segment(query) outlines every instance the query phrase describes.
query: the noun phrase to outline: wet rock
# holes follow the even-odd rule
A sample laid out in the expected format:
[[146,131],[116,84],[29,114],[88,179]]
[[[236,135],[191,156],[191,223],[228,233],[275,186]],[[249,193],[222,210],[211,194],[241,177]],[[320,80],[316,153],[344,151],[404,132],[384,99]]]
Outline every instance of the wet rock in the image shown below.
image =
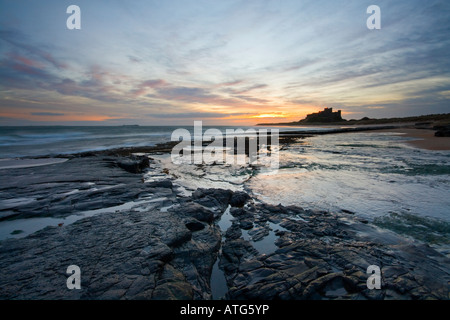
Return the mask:
[[233,194],[232,190],[216,189],[217,188],[206,189],[198,188],[192,195],[193,200],[197,203],[202,205],[206,207],[216,207],[223,211],[228,207],[231,198]]
[[234,192],[230,200],[229,204],[233,207],[243,207],[245,204],[250,198],[250,197],[247,193],[238,191],[236,192]]
[[[100,209],[116,206],[137,199],[148,192],[149,186],[143,183],[140,176],[120,169],[115,165],[116,157],[104,158],[96,156],[91,157],[73,158],[65,162],[46,166],[23,168],[15,173],[14,179],[7,178],[11,173],[7,170],[0,170],[0,202],[7,205],[0,206],[0,220],[11,218],[27,218],[39,216],[62,217],[82,211]],[[17,198],[25,200],[16,202]],[[8,189],[8,193],[2,192]]]
[[166,229],[164,234],[160,237],[161,241],[171,247],[177,247],[190,240],[191,240],[192,234],[190,230],[184,225],[177,224],[173,226],[170,226],[172,227]]
[[121,159],[117,160],[117,166],[123,169],[128,172],[133,173],[142,173],[144,169],[148,168],[150,164],[149,159],[147,156],[140,156],[142,157],[137,157]]
[[260,225],[256,227],[249,231],[249,235],[251,236],[253,241],[258,241],[262,239],[268,235],[270,231],[267,225],[263,225],[263,226]]
[[230,209],[230,213],[233,217],[237,218],[246,217],[252,216],[252,214],[249,214],[249,212],[242,208],[232,208]]
[[226,277],[230,278],[234,278],[236,276],[235,272],[239,269],[240,263],[244,261],[253,256],[257,255],[257,252],[249,242],[240,238],[238,239],[226,240],[224,245],[222,248],[222,258],[220,261],[220,265],[222,269],[226,271],[225,273]]
[[[90,156],[74,157],[65,162],[49,166],[22,169],[13,180],[4,170],[0,172],[0,217],[65,216],[79,211],[97,208],[103,209],[144,197],[156,198],[161,200],[141,205],[138,209],[113,210],[58,227],[48,227],[22,239],[0,241],[0,299],[211,299],[210,281],[212,268],[219,254],[219,266],[224,272],[229,290],[225,298],[234,299],[449,299],[449,259],[428,246],[412,243],[406,239],[381,233],[367,221],[363,222],[352,214],[338,212],[332,213],[303,209],[298,207],[253,203],[245,193],[219,189],[199,189],[190,197],[178,197],[171,180],[143,183],[139,175],[121,169],[116,165],[117,157],[110,154],[100,157],[93,152]],[[278,249],[269,254],[262,254],[254,248],[255,240],[265,239],[270,230],[268,222],[279,224],[285,230],[271,234]],[[82,270],[82,290],[67,290],[65,285],[67,265],[77,264]],[[382,274],[382,290],[368,290],[366,269],[371,264],[380,265]],[[223,235],[215,221],[230,204],[233,223]],[[252,240],[244,241],[242,230],[247,230]],[[26,199],[16,203],[13,198]],[[161,206],[172,207],[160,211]]]
[[255,219],[254,213],[246,209],[243,208],[239,208],[233,207],[230,209],[230,213],[233,217],[237,218],[240,228],[244,230],[249,230],[253,228],[253,224]]
[[171,189],[173,188],[173,184],[171,180],[166,179],[164,180],[156,181],[147,183],[148,187],[157,188],[167,188]]
[[214,219],[214,215],[213,211],[210,210],[199,204],[194,202],[189,202],[191,203],[187,203],[181,207],[172,210],[175,212],[184,217],[192,217],[200,221],[211,223]]
[[450,137],[450,125],[446,125],[444,126],[436,126],[432,128],[435,130],[436,130],[435,135],[437,137]]
[[[343,222],[349,219],[348,214],[341,222],[339,215],[313,211],[303,211],[294,207],[285,208],[260,204],[255,206],[259,222],[249,233],[253,239],[266,230],[260,222],[266,220],[283,222],[279,224],[289,230],[277,234],[279,238],[275,242],[280,248],[268,256],[255,253],[246,241],[233,237],[234,241],[226,241],[223,250],[224,257],[223,262],[229,289],[227,297],[231,299],[406,299],[446,299],[449,292],[447,282],[450,278],[449,268],[442,268],[448,259],[425,246],[403,245],[398,240],[379,243],[370,242],[367,238],[360,237],[359,229],[371,234],[376,233],[376,229],[354,217],[351,226]],[[368,290],[366,283],[368,276],[366,272],[367,267],[373,264],[382,266],[382,290]],[[238,220],[245,215],[245,210],[236,209],[235,215]],[[438,282],[430,278],[430,274],[438,275]],[[289,215],[294,216],[296,220],[290,220]],[[239,235],[235,230],[232,235]]]
[[166,264],[164,267],[158,280],[156,283],[156,287],[153,291],[152,298],[156,300],[193,300],[193,291],[191,286],[187,282],[183,273],[176,269],[172,266],[170,264]]
[[242,236],[242,232],[240,227],[238,223],[234,222],[233,222],[231,227],[229,227],[225,234],[225,238],[229,240],[233,240],[238,239]]
[[249,230],[253,228],[253,223],[252,219],[241,219],[240,221],[239,219],[239,224],[241,229],[245,230]]
[[187,281],[192,286],[193,294],[193,299],[211,299],[210,279],[213,266],[216,260],[218,251],[220,247],[221,239],[220,231],[213,225],[205,225],[204,229],[192,233],[192,237],[191,241],[185,243],[181,246],[174,249],[174,257],[171,263],[177,270],[181,270]]
[[[83,219],[67,226],[46,228],[26,238],[5,240],[0,243],[0,266],[2,270],[0,277],[0,299],[171,299],[208,298],[210,271],[220,244],[220,234],[218,229],[204,225],[203,229],[194,232],[186,227],[185,223],[176,213],[154,210],[149,212],[130,211],[106,213]],[[82,273],[82,290],[67,290],[65,284],[67,267],[72,264],[78,265]],[[196,230],[202,224],[197,221]],[[14,276],[8,275],[11,271]]]
[[187,223],[186,222],[186,227],[191,231],[198,231],[204,229],[205,225],[202,223],[198,221],[192,221]]

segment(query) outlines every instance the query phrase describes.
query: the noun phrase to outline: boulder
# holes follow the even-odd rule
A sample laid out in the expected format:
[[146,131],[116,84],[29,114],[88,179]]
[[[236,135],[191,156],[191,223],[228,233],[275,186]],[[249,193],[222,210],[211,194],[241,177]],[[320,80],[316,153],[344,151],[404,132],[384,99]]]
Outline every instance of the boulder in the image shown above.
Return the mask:
[[247,193],[239,191],[235,192],[234,192],[230,200],[229,204],[233,207],[243,207],[245,204],[250,198],[250,197]]
[[167,188],[172,189],[173,187],[173,185],[171,181],[167,179],[163,180],[150,182],[147,183],[147,186],[151,188]]
[[117,166],[123,169],[128,172],[133,173],[142,173],[144,169],[148,168],[150,163],[148,157],[146,156],[140,156],[138,157],[121,159],[117,160]]
[[191,217],[204,222],[211,223],[214,219],[214,213],[201,205],[197,203],[193,202],[188,202],[183,206],[176,209],[177,213],[184,217]]
[[450,125],[443,125],[441,126],[436,126],[432,128],[435,130],[436,130],[435,135],[437,137],[450,137]]
[[223,212],[228,206],[233,193],[231,190],[214,188],[208,189],[198,188],[192,195],[192,199],[197,203],[202,205],[206,207],[214,208],[214,207],[218,208]]

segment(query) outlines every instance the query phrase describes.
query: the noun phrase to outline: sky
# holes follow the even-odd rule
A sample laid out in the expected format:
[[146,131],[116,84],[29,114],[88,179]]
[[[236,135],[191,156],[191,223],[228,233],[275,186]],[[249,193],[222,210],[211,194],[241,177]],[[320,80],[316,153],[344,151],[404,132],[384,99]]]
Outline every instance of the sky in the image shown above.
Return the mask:
[[[157,1],[81,0],[0,0],[0,125],[116,125],[129,124],[152,125],[192,125],[194,120],[203,120],[206,125],[253,125],[257,123],[297,121],[326,107],[342,110],[345,119],[398,117],[450,112],[450,2],[446,0],[344,0],[279,0],[275,1],[253,0],[161,0]],[[372,15],[366,11],[370,5],[378,5],[381,11],[381,29],[369,30],[365,21]],[[66,23],[71,14],[65,13],[69,5],[77,5],[80,9],[81,29],[68,29]]]

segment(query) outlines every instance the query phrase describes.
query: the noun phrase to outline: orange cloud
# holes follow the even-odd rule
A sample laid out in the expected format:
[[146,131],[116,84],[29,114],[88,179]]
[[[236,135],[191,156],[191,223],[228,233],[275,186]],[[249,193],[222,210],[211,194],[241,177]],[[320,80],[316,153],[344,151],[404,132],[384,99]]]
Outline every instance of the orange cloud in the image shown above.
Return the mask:
[[1,112],[0,117],[10,118],[18,120],[39,121],[48,121],[52,122],[65,121],[104,121],[114,119],[115,117],[91,114],[90,115],[70,114],[58,113],[42,111],[43,112],[22,112],[18,113],[8,112]]

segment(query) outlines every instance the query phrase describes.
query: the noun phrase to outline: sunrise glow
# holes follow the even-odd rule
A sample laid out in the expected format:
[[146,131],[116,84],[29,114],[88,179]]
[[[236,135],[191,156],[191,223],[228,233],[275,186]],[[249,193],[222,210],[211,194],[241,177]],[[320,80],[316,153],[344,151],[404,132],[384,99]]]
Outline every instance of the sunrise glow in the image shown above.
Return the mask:
[[157,125],[192,124],[195,119],[211,124],[255,124],[262,120],[281,122],[298,121],[310,113],[329,107],[342,110],[343,115],[354,118],[403,116],[448,112],[450,80],[447,61],[449,38],[441,29],[447,25],[448,14],[442,3],[410,1],[406,4],[378,1],[383,15],[381,29],[373,30],[366,28],[367,5],[354,1],[344,6],[334,1],[270,1],[266,2],[250,1],[225,2],[221,1],[165,1],[156,5],[148,1],[134,1],[132,5],[122,2],[106,2],[81,0],[76,3],[81,8],[80,29],[66,27],[67,1],[51,2],[0,1],[0,124],[11,125],[47,124],[114,125],[126,124]]

